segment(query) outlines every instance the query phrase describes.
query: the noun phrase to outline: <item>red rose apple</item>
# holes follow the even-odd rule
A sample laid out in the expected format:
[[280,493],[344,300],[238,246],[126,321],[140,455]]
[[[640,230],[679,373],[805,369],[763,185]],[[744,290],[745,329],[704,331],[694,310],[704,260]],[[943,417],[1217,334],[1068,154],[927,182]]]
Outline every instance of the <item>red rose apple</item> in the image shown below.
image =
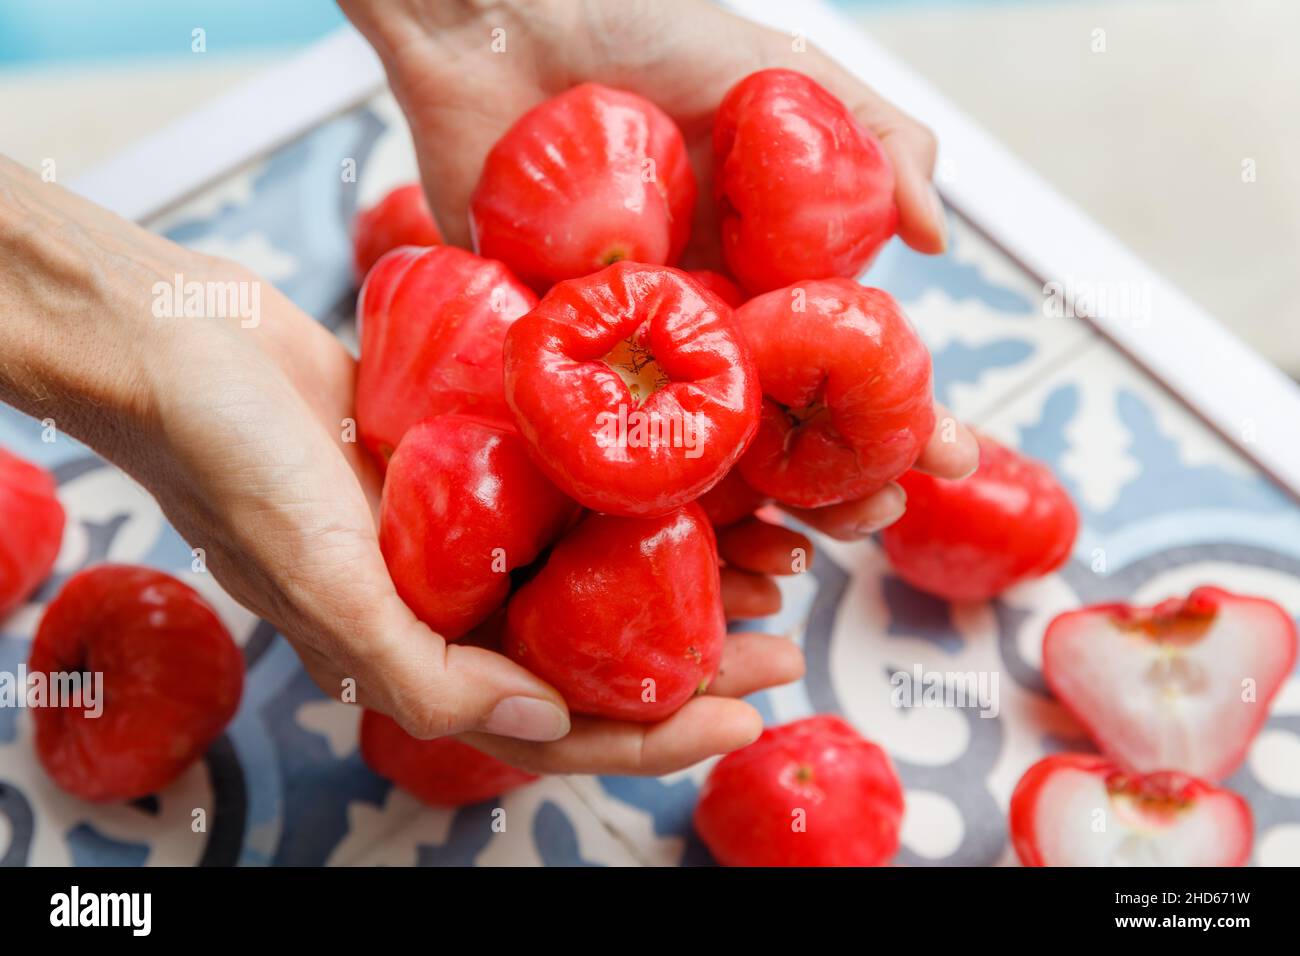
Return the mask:
[[380,518],[380,546],[398,593],[417,616],[446,639],[457,639],[488,617],[506,599],[511,583],[509,572],[530,563],[574,517],[578,509],[534,467],[515,429],[507,423],[447,414],[422,422],[408,430],[393,456],[385,479]]
[[1142,773],[1171,769],[1209,780],[1222,780],[1244,761],[1251,742],[1267,719],[1269,706],[1296,665],[1297,635],[1293,618],[1273,601],[1238,595],[1213,587],[1199,587],[1185,599],[1170,599],[1150,608],[1116,604],[1091,606],[1059,615],[1049,625],[1043,643],[1043,675],[1055,695],[1086,728],[1096,745],[1123,767]]
[[387,252],[403,246],[425,247],[442,245],[443,239],[426,201],[421,183],[412,183],[395,188],[388,193],[374,206],[360,212],[356,215],[353,226],[354,258],[354,272],[358,285],[362,282],[375,263]]
[[440,246],[429,249],[400,249],[385,256],[371,272],[357,300],[361,351],[356,390],[356,407],[361,443],[384,465],[407,429],[418,421],[444,413],[457,411],[508,419],[502,388],[502,347],[509,325],[536,305],[534,294],[515,279],[501,263],[480,258],[455,247]]
[[888,755],[837,716],[819,715],[765,730],[756,742],[719,760],[702,788],[694,816],[695,829],[718,863],[727,866],[879,866],[888,863],[898,850],[904,803],[903,790]]
[[556,544],[543,568],[511,598],[507,610],[505,646],[509,656],[559,690],[573,712],[623,720],[650,722],[665,718],[706,688],[718,670],[725,637],[717,552],[712,530],[702,511],[693,504],[667,515],[653,518],[627,518],[592,514]]
[[29,673],[50,675],[72,673],[102,674],[102,715],[92,717],[84,708],[48,707],[33,709],[36,749],[42,765],[60,787],[75,796],[92,801],[124,801],[154,793],[169,784],[205,752],[236,713],[242,691],[244,658],[226,628],[197,592],[171,576],[149,568],[107,564],[87,569],[71,577],[47,608],[35,638],[28,663]]
[[0,448],[0,620],[25,600],[49,574],[59,552],[65,520],[65,513],[57,497],[57,487],[52,475],[44,469]]
[[688,271],[689,275],[705,288],[734,309],[740,307],[746,300],[746,296],[735,283],[720,273],[705,269]]
[[1158,772],[1145,776],[1133,775],[1096,755],[1061,754],[1050,756],[1032,766],[1019,781],[1010,801],[1010,831],[1015,850],[1025,866],[1117,867],[1186,866],[1210,867],[1245,866],[1250,857],[1254,822],[1248,804],[1239,795],[1177,772]]
[[584,278],[560,283],[527,315],[510,327],[505,348],[505,396],[540,468],[564,491],[587,508],[622,515],[663,515],[696,498],[721,479],[744,450],[757,424],[759,402],[758,379],[727,305],[678,270],[624,262]]
[[458,740],[448,737],[424,740],[409,736],[392,718],[367,709],[361,718],[360,747],[364,761],[375,773],[411,793],[424,803],[436,807],[457,807],[482,802],[534,781],[538,777],[512,767]]
[[802,281],[860,275],[896,229],[899,216],[894,201],[895,174],[880,142],[830,93],[808,77],[787,69],[768,69],[749,75],[729,91],[716,114],[714,132],[714,199],[718,205],[723,253],[728,269],[752,295]]
[[882,532],[882,544],[896,574],[916,589],[953,601],[979,601],[991,599],[1018,583],[1050,573],[1065,563],[1071,553],[1080,521],[1069,495],[1047,467],[979,434],[979,465],[975,473],[956,481],[911,471],[899,480],[907,494],[907,509],[900,519]]
[[741,476],[753,489],[796,507],[820,507],[873,494],[911,467],[924,449],[934,427],[930,355],[895,302],[885,291],[863,287],[849,279],[828,279],[801,283],[753,298],[734,313],[755,362],[764,397],[759,430],[739,466]]
[[721,528],[735,523],[754,514],[757,510],[767,504],[769,499],[748,486],[741,477],[737,468],[732,468],[716,485],[697,500],[715,528]]
[[696,195],[695,181],[680,132],[669,117],[650,102],[634,94],[586,82],[544,102],[520,118],[490,151],[469,205],[476,252],[504,262],[522,279],[540,291],[561,280],[584,276],[619,260],[675,265],[687,241]]

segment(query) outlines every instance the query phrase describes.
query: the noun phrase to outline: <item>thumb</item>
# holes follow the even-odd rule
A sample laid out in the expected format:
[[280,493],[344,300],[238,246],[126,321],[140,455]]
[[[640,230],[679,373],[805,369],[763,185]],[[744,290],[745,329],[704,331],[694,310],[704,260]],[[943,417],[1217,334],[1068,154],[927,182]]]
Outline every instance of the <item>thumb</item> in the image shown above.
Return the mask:
[[394,592],[370,633],[363,638],[358,660],[358,689],[368,705],[389,714],[412,736],[425,739],[473,731],[530,741],[552,741],[565,736],[571,727],[567,708],[559,692],[498,652],[470,645],[451,644],[417,619]]

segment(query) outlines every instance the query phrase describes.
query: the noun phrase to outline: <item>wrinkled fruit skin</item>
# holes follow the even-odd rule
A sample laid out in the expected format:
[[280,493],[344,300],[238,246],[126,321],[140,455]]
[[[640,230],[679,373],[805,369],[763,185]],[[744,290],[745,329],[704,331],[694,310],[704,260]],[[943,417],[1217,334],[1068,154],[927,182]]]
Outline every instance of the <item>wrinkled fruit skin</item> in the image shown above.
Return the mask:
[[360,746],[363,759],[372,771],[412,794],[426,804],[436,807],[458,807],[482,802],[534,781],[538,777],[512,767],[451,737],[423,740],[410,736],[392,719],[375,711],[365,710],[361,721]]
[[490,151],[469,205],[476,252],[503,261],[525,282],[542,292],[557,282],[586,275],[619,260],[675,265],[687,241],[697,188],[680,131],[658,107],[637,95],[587,82],[543,103],[520,118]]
[[574,517],[578,507],[561,493],[533,466],[518,434],[510,424],[448,414],[418,424],[407,432],[389,464],[381,501],[380,547],[400,597],[425,624],[449,640],[459,638],[503,604],[511,585],[510,571],[531,563]]
[[718,205],[723,254],[728,270],[753,295],[805,280],[859,276],[898,227],[894,172],[881,144],[833,95],[806,76],[790,70],[770,69],[751,74],[730,90],[717,112],[714,130],[714,201]]
[[[1008,824],[1013,845],[1024,866],[1176,866],[1234,867],[1248,864],[1253,841],[1253,817],[1249,805],[1238,794],[1177,772],[1157,772],[1145,776],[1129,774],[1104,758],[1089,754],[1056,754],[1037,762],[1025,773],[1012,794]],[[1096,820],[1104,818],[1108,826],[1098,830]]]
[[1097,746],[1118,764],[1140,774],[1173,769],[1211,782],[1227,778],[1244,762],[1251,743],[1268,718],[1269,707],[1296,665],[1298,636],[1293,618],[1281,607],[1268,599],[1234,594],[1216,587],[1197,587],[1184,599],[1172,598],[1150,608],[1106,603],[1059,614],[1048,626],[1043,643],[1043,675],[1051,691],[1084,728]]
[[236,713],[243,688],[243,656],[219,618],[195,591],[171,576],[149,568],[109,564],[92,567],[71,577],[47,608],[35,638],[28,664],[30,673],[103,672],[103,713],[97,718],[87,717],[83,709],[47,707],[32,709],[37,754],[46,771],[65,792],[89,801],[124,801],[152,794],[168,785],[202,755]]
[[508,606],[505,645],[509,656],[560,691],[573,712],[621,720],[652,722],[665,718],[708,687],[720,664],[725,634],[716,545],[711,527],[699,507],[692,505],[656,519],[591,515],[558,542],[542,570],[512,597]]
[[735,312],[735,319],[752,354],[764,396],[759,430],[739,466],[742,478],[754,489],[789,505],[819,507],[871,495],[908,470],[924,449],[934,427],[930,355],[895,301],[884,291],[863,287],[849,279],[829,279],[802,283],[753,298]]
[[443,238],[428,206],[422,187],[418,182],[394,188],[374,206],[357,213],[353,223],[354,273],[356,282],[360,285],[376,262],[389,251],[403,246],[424,247],[442,245]]
[[[758,377],[727,305],[676,269],[620,262],[596,274],[556,285],[534,310],[511,326],[505,346],[505,391],[513,416],[539,467],[565,492],[589,509],[627,516],[665,514],[696,498],[720,480],[745,449],[757,425],[760,398]],[[635,378],[631,388],[623,376]]]
[[769,867],[802,866],[882,866],[897,853],[904,806],[903,790],[888,755],[837,716],[821,715],[766,729],[756,742],[724,757],[715,766],[704,785],[694,815],[695,829],[718,863],[727,866]]
[[455,247],[440,246],[429,249],[400,249],[385,256],[370,273],[358,299],[360,350],[356,397],[359,438],[382,468],[407,429],[419,421],[450,411],[509,419],[502,387],[502,348],[510,324],[537,304],[533,293],[515,279],[501,263],[483,259]]
[[0,620],[24,602],[48,576],[58,555],[65,523],[65,513],[57,497],[57,487],[52,475],[44,469],[0,448]]
[[979,464],[976,472],[960,480],[947,480],[912,471],[898,479],[908,496],[905,515],[882,532],[882,544],[896,574],[916,589],[954,602],[991,600],[1018,583],[1054,572],[1068,560],[1078,532],[1079,518],[1069,494],[1046,466],[979,434]]

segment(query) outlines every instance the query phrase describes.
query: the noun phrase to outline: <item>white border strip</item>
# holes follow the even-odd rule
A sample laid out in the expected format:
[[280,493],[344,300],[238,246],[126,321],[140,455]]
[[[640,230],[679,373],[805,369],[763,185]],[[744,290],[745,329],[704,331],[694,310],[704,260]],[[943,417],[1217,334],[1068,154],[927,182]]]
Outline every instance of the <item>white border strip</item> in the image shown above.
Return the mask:
[[263,71],[246,82],[139,141],[73,180],[71,189],[126,218],[142,222],[152,218],[252,160],[268,154],[334,116],[361,103],[382,89],[386,78],[377,56],[353,28],[339,29],[281,65]]
[[[958,172],[952,183],[939,183],[945,199],[1039,279],[1146,291],[1152,320],[1140,322],[1098,310],[1091,320],[1098,329],[1282,485],[1300,498],[1300,388],[1147,266],[900,61],[821,0],[791,4],[773,0],[728,0],[728,5],[746,16],[808,38],[895,102],[939,132],[943,165]],[[148,137],[75,180],[73,189],[128,218],[146,221],[222,177],[373,95],[385,83],[382,68],[366,42],[347,26],[288,61]]]
[[937,184],[946,200],[1040,281],[1055,281],[1067,286],[1139,290],[1148,296],[1150,317],[1110,315],[1098,308],[1089,317],[1094,326],[1272,477],[1300,498],[1300,387],[1240,340],[1234,333],[1177,290],[933,88],[839,12],[823,2],[784,3],[773,0],[727,0],[736,11],[784,31],[805,36],[898,105],[938,132],[942,167],[956,172],[952,182]]

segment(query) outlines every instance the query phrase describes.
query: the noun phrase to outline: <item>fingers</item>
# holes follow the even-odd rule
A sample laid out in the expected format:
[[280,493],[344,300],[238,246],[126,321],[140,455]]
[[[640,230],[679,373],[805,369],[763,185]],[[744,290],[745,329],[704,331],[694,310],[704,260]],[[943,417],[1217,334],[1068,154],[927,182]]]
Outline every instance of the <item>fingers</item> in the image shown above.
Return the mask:
[[751,619],[769,616],[778,612],[781,606],[781,594],[778,586],[766,575],[729,567],[720,568],[722,601],[727,619]]
[[581,773],[656,776],[674,772],[716,755],[730,752],[754,742],[762,731],[762,719],[756,710],[746,703],[725,697],[705,696],[694,698],[672,716],[656,724],[641,724],[575,716],[571,732],[561,740],[548,743],[527,742],[479,733],[466,734],[464,741],[520,769],[539,774]]
[[956,420],[945,407],[935,403],[936,427],[925,449],[915,465],[916,469],[941,478],[955,480],[965,477],[974,472],[979,462],[978,442],[973,431]]
[[753,518],[749,518],[717,530],[717,540],[720,556],[732,567],[763,574],[788,575],[802,572],[811,566],[813,549],[812,542],[804,535],[792,529]]
[[709,694],[725,697],[743,697],[766,688],[792,683],[804,675],[805,663],[801,649],[786,637],[756,633],[742,633],[728,636],[719,672],[708,689]]
[[853,541],[867,536],[885,528],[903,515],[906,503],[906,493],[898,483],[892,483],[869,497],[816,509],[805,509],[786,506],[786,511],[805,523],[838,540]]

